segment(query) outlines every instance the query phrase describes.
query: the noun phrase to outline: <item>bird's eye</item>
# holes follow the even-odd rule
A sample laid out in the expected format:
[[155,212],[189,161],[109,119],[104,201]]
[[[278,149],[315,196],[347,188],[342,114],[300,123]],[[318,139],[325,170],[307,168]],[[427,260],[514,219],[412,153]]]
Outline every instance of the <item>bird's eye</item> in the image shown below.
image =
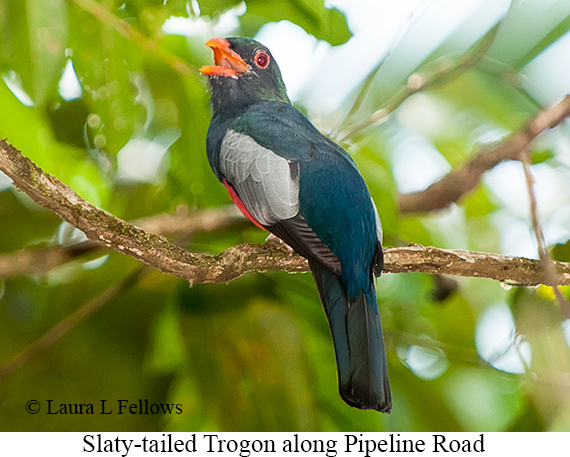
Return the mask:
[[268,54],[262,51],[261,51],[256,54],[254,59],[255,63],[258,67],[263,69],[267,67],[270,61],[270,58]]

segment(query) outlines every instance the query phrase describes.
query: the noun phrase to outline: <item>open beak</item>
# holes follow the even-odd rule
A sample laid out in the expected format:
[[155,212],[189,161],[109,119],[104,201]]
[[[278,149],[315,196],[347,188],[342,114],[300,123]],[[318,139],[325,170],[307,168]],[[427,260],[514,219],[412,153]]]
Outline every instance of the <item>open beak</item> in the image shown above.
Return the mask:
[[215,65],[211,66],[204,66],[199,70],[204,74],[209,76],[218,75],[236,78],[240,75],[249,71],[249,67],[237,53],[230,49],[230,44],[226,39],[220,38],[215,38],[208,41],[205,45],[212,49],[214,53],[214,59]]

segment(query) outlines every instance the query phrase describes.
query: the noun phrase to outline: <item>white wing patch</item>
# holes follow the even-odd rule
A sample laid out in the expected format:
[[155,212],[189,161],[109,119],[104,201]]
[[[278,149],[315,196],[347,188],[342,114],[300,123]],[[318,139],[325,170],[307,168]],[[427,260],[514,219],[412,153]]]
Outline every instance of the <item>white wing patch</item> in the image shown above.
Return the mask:
[[261,224],[267,226],[293,217],[299,213],[299,189],[298,172],[292,177],[292,167],[299,166],[261,146],[249,136],[232,130],[228,130],[222,142],[220,154],[220,169],[227,180],[235,189],[251,215]]

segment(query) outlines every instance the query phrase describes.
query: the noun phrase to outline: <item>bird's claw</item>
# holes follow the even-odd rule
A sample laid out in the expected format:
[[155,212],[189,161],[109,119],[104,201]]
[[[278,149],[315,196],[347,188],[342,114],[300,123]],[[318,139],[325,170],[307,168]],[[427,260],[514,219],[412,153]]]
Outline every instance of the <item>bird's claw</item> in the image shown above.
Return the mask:
[[295,253],[294,249],[278,237],[271,233],[270,233],[266,239],[266,243],[272,243],[277,244],[280,248],[281,249],[287,251],[290,255],[295,254]]

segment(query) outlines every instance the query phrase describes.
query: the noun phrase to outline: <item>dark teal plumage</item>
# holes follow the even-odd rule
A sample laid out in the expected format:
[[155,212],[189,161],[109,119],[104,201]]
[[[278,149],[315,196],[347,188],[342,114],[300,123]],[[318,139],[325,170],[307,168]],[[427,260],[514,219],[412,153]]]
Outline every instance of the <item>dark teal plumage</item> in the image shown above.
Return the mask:
[[[260,50],[271,56],[267,49],[253,40],[244,38],[228,38],[229,47],[243,58],[251,70],[234,77],[211,75],[213,116],[207,136],[207,154],[214,173],[237,197],[257,223],[270,216],[272,222],[260,225],[281,238],[303,256],[308,258],[331,329],[336,355],[341,396],[352,407],[390,412],[391,402],[384,343],[376,299],[374,276],[381,273],[383,260],[375,209],[367,187],[352,158],[339,146],[324,136],[289,102],[278,67],[272,59],[266,69],[256,68],[254,58]],[[276,199],[266,192],[272,186],[270,170],[266,172],[265,162],[277,165],[281,173],[277,185],[297,192],[292,199]],[[293,211],[295,216],[273,221],[274,208]],[[261,212],[258,206],[266,202],[269,210]],[[231,170],[235,176],[226,176],[222,170]],[[244,203],[251,202],[252,194],[256,199],[256,205]],[[290,182],[291,186],[283,187],[283,180]],[[239,157],[234,162],[235,148]],[[228,138],[235,140],[229,147]]]

